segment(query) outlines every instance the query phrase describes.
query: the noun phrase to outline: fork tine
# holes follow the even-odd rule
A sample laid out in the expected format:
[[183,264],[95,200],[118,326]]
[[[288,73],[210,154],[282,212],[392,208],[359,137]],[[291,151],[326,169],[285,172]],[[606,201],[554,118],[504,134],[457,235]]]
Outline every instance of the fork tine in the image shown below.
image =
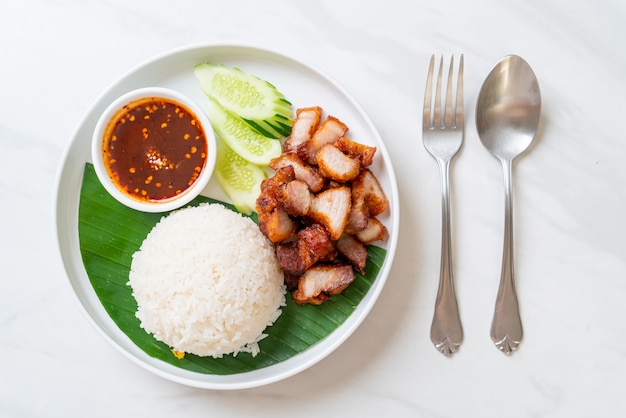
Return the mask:
[[464,57],[461,53],[459,64],[456,101],[455,120],[455,128],[462,128],[464,124],[464,118],[463,95],[463,77]]
[[434,66],[434,55],[432,55],[430,61],[429,69],[427,79],[425,95],[424,99],[423,116],[423,127],[428,129],[432,128],[431,108],[432,90],[432,82]]
[[448,128],[452,127],[452,89],[453,67],[454,57],[452,54],[450,61],[447,83],[446,92],[445,106],[444,115],[444,127]]
[[436,88],[435,96],[435,100],[433,120],[433,127],[443,127],[441,120],[441,91],[442,77],[443,55],[440,60],[439,68],[438,72]]

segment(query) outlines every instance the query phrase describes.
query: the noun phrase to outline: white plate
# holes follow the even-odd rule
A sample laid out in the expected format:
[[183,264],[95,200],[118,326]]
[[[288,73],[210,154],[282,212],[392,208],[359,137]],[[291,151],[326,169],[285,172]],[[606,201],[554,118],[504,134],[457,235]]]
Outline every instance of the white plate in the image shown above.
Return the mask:
[[[387,279],[396,250],[399,218],[399,206],[397,186],[393,168],[382,140],[370,119],[350,95],[335,82],[310,66],[275,52],[247,45],[203,44],[177,49],[155,58],[133,69],[111,86],[95,103],[80,122],[65,153],[57,179],[56,223],[59,248],[72,291],[80,308],[88,320],[105,340],[135,363],[164,378],[194,387],[216,389],[236,389],[254,387],[277,381],[293,375],[315,364],[332,352],[349,337],[365,318],[376,301]],[[86,162],[90,162],[90,141],[97,119],[109,103],[125,92],[145,86],[160,86],[175,89],[200,103],[206,100],[193,75],[194,65],[205,61],[210,61],[240,68],[272,83],[292,102],[294,108],[320,105],[326,113],[339,117],[349,128],[348,138],[379,148],[375,160],[371,168],[378,178],[389,199],[389,211],[379,218],[389,230],[389,239],[381,246],[387,249],[387,255],[376,280],[359,305],[341,326],[324,339],[304,352],[277,364],[249,372],[232,375],[214,375],[197,373],[181,369],[149,356],[134,344],[117,326],[103,308],[91,285],[81,259],[78,236],[78,208],[83,169]],[[228,201],[213,179],[202,194],[221,200]]]

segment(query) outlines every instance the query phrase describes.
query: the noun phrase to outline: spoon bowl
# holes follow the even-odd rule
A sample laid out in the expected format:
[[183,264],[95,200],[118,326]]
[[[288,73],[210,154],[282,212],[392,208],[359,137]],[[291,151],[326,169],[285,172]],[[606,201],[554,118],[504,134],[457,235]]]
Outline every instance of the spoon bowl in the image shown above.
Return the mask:
[[513,241],[512,168],[513,160],[523,153],[531,144],[538,129],[541,106],[541,97],[537,78],[528,63],[519,56],[509,55],[502,59],[488,75],[482,87],[477,100],[476,115],[476,126],[481,142],[502,163],[505,187],[505,217],[504,240],[501,276],[491,330],[491,337],[497,347],[505,353],[510,354],[518,347],[523,334],[514,277],[513,256]]
[[512,160],[525,151],[531,143],[536,133],[540,117],[541,99],[537,78],[528,63],[520,57],[515,55],[509,55],[504,58],[495,66],[486,79],[482,87],[477,101],[476,112],[476,125],[481,141],[486,148],[499,159],[507,159]]

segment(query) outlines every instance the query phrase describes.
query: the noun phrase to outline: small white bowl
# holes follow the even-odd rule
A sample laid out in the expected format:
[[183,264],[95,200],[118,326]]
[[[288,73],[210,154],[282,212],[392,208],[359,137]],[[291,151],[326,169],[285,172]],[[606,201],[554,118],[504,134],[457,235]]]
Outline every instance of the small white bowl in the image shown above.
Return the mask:
[[[93,134],[91,154],[95,171],[104,188],[119,202],[133,209],[146,212],[162,212],[174,210],[186,204],[199,195],[206,186],[210,179],[214,170],[216,159],[216,141],[214,133],[208,118],[202,109],[194,102],[181,93],[170,89],[158,87],[148,87],[131,91],[123,95],[110,104],[99,118]],[[199,173],[193,183],[176,195],[161,199],[142,199],[138,197],[134,197],[113,179],[107,168],[103,148],[108,128],[119,116],[125,106],[136,103],[145,99],[163,99],[177,104],[188,110],[200,123],[200,129],[206,139],[207,154]],[[157,156],[154,160],[163,166],[160,151],[156,150]],[[172,137],[171,141],[178,141],[182,139]]]

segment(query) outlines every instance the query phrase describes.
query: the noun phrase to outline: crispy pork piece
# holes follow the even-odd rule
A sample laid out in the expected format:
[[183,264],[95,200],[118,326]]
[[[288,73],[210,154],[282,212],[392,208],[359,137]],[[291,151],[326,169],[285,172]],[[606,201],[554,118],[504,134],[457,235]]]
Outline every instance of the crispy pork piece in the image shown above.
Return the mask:
[[296,233],[297,224],[293,221],[282,207],[276,207],[270,211],[264,212],[258,212],[258,222],[259,228],[264,235],[274,243],[282,242]]
[[321,107],[313,107],[301,108],[296,110],[296,116],[293,122],[291,134],[284,144],[284,152],[297,152],[300,146],[307,142],[318,128],[321,117],[322,111]]
[[273,159],[270,163],[270,167],[275,170],[288,166],[292,166],[294,170],[295,178],[306,182],[312,192],[319,192],[325,187],[326,181],[322,175],[315,169],[300,159],[297,154],[289,152],[283,152],[280,156]]
[[256,202],[256,210],[258,214],[258,226],[262,233],[275,243],[283,241],[291,236],[295,233],[297,225],[288,215],[277,198],[278,189],[284,184],[294,179],[294,169],[290,166],[279,169],[274,176],[263,181],[261,185],[261,192]]
[[369,216],[376,216],[384,212],[387,208],[388,200],[383,190],[374,174],[368,169],[363,169],[356,178],[352,181],[353,200],[363,200],[369,211]]
[[276,196],[281,205],[288,214],[294,216],[305,216],[308,214],[313,197],[306,182],[299,180],[294,180],[283,184],[278,188]]
[[328,231],[332,240],[337,240],[341,236],[348,221],[348,216],[351,209],[351,192],[349,187],[340,187],[328,189],[316,195],[312,200],[308,216],[325,227]]
[[300,305],[309,304],[316,305],[320,305],[325,302],[331,299],[331,296],[325,293],[321,292],[317,295],[308,299],[304,297],[300,291],[297,289],[292,292],[292,298],[295,303]]
[[298,277],[304,273],[310,261],[310,256],[305,259],[300,255],[297,240],[276,244],[276,254],[280,265],[286,277],[288,275]]
[[338,119],[332,116],[328,116],[312,136],[311,139],[301,146],[298,150],[298,154],[302,160],[309,163],[309,164],[316,165],[316,154],[323,145],[333,143],[339,138],[345,135],[348,130],[348,127]]
[[307,251],[318,261],[327,261],[335,259],[335,248],[333,244],[329,233],[326,228],[319,224],[313,224],[304,228],[297,233],[298,241],[303,245],[302,249]]
[[365,168],[369,166],[372,162],[377,149],[376,147],[369,146],[356,142],[344,137],[340,137],[335,143],[335,146],[344,153],[353,158],[357,158],[360,162],[361,167]]
[[261,183],[261,192],[260,197],[274,197],[278,188],[284,183],[295,180],[295,169],[291,166],[287,166],[278,168],[273,176],[266,179]]
[[364,274],[364,270],[367,262],[368,254],[366,247],[358,240],[354,236],[344,233],[336,243],[336,248],[339,254],[343,255],[359,273]]
[[353,200],[352,207],[348,217],[348,221],[344,230],[345,233],[351,234],[355,234],[365,229],[367,225],[369,217],[367,207],[362,200]]
[[308,303],[315,304],[319,304],[327,300],[332,296],[340,293],[355,279],[355,275],[351,266],[347,264],[317,264],[306,271],[298,280],[298,288],[292,292],[292,299],[298,304],[304,304]]
[[388,202],[387,198],[375,175],[368,169],[362,169],[357,176],[352,182],[352,205],[346,228],[346,233],[355,234],[365,229],[368,225],[368,219],[382,213],[386,210]]
[[332,260],[335,256],[335,248],[326,229],[317,223],[298,231],[296,240],[278,244],[276,247],[276,252],[279,263],[286,274],[297,276],[301,275],[318,261],[323,260]]
[[387,238],[387,230],[385,226],[376,218],[369,218],[367,226],[364,230],[360,231],[355,234],[356,238],[364,244],[369,244],[375,241],[381,241]]
[[352,180],[359,174],[360,168],[360,164],[359,160],[351,157],[343,153],[342,151],[332,144],[324,144],[316,154],[316,159],[319,171],[322,175],[334,181],[342,183]]

